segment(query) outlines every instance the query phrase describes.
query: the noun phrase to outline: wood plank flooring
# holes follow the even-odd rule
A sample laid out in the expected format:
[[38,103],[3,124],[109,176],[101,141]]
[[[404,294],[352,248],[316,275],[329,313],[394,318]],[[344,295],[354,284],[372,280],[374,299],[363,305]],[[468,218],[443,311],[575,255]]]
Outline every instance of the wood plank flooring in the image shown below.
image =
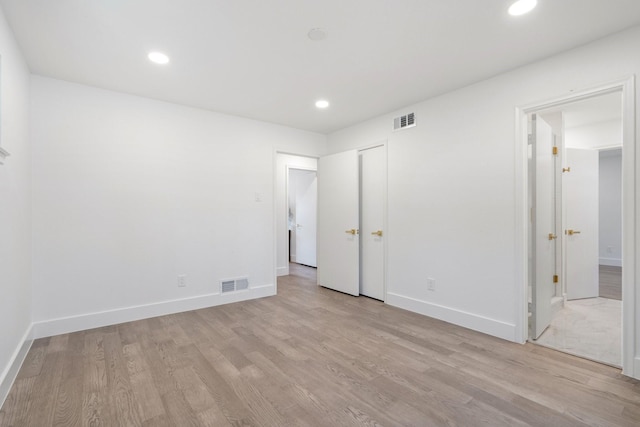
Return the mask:
[[622,267],[599,265],[599,296],[603,298],[622,300]]
[[279,279],[277,296],[36,340],[0,413],[0,426],[435,426],[638,426],[640,422],[640,382],[623,376],[619,370],[531,344],[515,344],[395,308],[364,297],[356,298],[315,286],[314,270],[293,268],[292,275]]

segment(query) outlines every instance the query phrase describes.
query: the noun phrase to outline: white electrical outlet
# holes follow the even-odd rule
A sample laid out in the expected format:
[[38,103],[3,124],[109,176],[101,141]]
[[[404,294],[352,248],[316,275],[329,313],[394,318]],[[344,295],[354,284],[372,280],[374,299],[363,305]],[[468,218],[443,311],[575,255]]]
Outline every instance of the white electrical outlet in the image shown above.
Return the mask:
[[608,254],[612,254],[613,253],[613,249],[612,246],[608,246],[606,249],[606,253]]
[[186,287],[186,281],[187,275],[185,274],[181,274],[183,275],[178,275],[178,287]]
[[436,290],[436,286],[435,279],[431,278],[427,278],[427,290],[431,291],[435,291]]

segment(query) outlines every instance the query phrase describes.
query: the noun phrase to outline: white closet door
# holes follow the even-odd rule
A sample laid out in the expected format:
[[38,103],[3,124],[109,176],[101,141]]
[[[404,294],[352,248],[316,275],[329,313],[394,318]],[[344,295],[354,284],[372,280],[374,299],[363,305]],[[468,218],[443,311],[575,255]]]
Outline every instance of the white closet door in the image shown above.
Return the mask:
[[317,275],[319,285],[355,296],[359,295],[359,188],[358,155],[356,149],[320,158],[318,164],[318,209],[317,262],[318,266]]
[[384,251],[385,233],[383,229],[384,215],[384,204],[386,184],[386,159],[384,146],[362,151],[360,155],[361,195],[361,261],[360,294],[384,301]]

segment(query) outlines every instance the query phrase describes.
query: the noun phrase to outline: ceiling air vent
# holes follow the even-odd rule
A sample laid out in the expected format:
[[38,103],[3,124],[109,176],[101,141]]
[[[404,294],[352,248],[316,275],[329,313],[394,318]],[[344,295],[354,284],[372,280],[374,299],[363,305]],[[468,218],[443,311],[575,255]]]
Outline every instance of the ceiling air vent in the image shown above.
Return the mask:
[[248,278],[239,278],[235,279],[231,279],[220,281],[221,287],[221,293],[226,293],[238,291],[245,290],[249,288],[249,283]]
[[393,126],[393,130],[397,130],[416,126],[415,117],[415,113],[409,113],[409,114],[394,118]]

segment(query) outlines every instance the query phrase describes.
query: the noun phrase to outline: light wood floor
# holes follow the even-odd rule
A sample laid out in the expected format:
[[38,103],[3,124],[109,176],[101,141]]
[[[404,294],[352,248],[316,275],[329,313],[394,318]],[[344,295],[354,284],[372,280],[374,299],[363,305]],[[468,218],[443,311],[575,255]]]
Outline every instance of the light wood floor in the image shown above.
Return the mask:
[[609,266],[599,265],[599,296],[603,298],[622,300],[622,295],[621,285],[622,283],[622,267]]
[[640,382],[622,376],[619,370],[531,344],[515,344],[394,308],[368,298],[356,298],[314,286],[313,269],[279,279],[278,296],[36,340],[0,414],[0,426],[284,426],[482,426],[638,426],[640,419]]

